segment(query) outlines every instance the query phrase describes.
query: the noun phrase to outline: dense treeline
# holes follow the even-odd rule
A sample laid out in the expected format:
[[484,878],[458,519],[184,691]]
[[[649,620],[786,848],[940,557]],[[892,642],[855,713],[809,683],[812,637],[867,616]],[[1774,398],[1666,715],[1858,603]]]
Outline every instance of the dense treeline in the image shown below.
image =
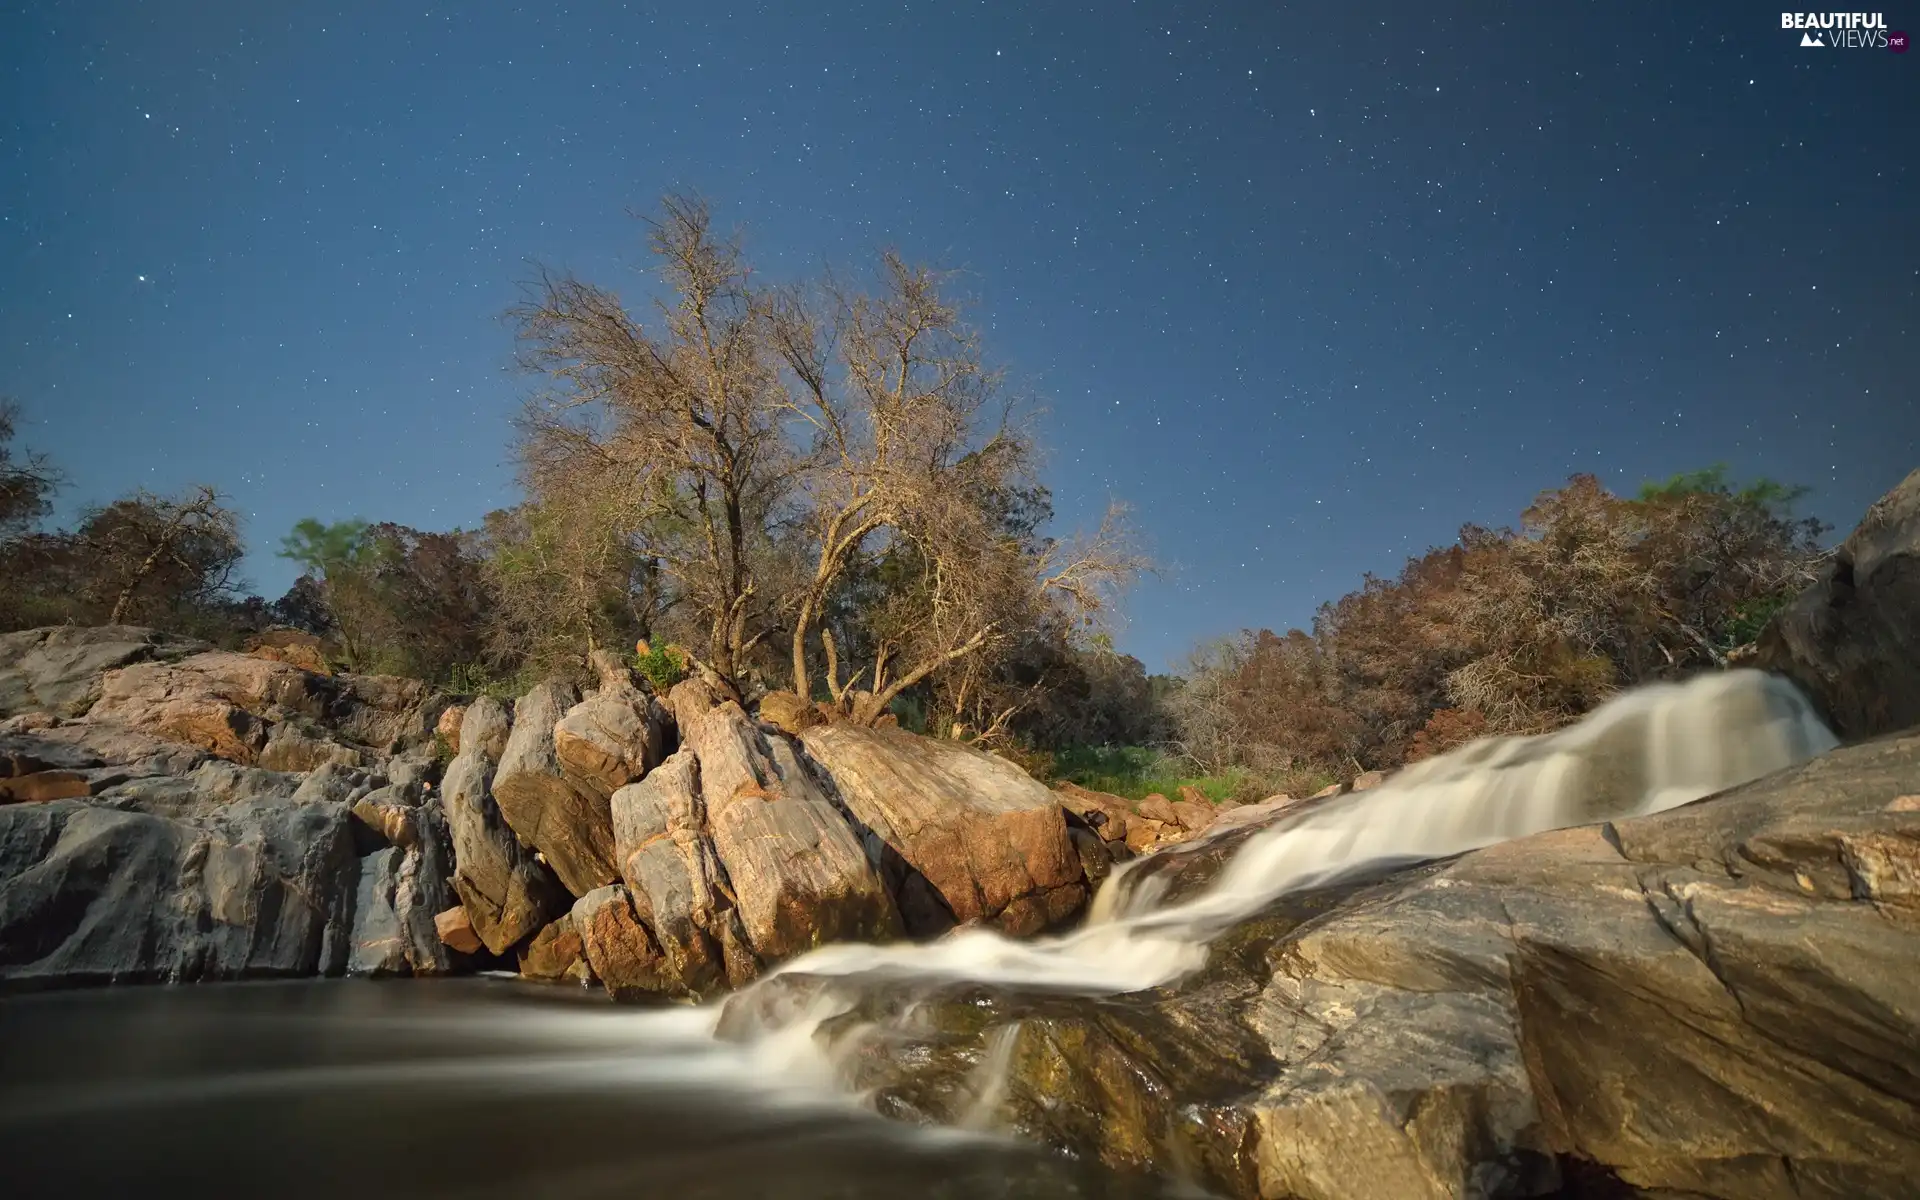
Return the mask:
[[1536,733],[1569,722],[1623,687],[1725,665],[1751,643],[1768,615],[1813,579],[1822,526],[1790,515],[1798,492],[1767,481],[1738,489],[1716,468],[1645,486],[1636,497],[1615,496],[1586,474],[1538,497],[1515,531],[1464,527],[1456,543],[1409,561],[1395,579],[1368,578],[1361,588],[1321,607],[1311,631],[1249,632],[1203,647],[1171,702],[1180,751],[1208,771],[1240,767],[1271,774],[1306,765],[1336,776],[1401,765],[1485,733]]
[[770,689],[801,692],[864,722],[888,716],[918,730],[985,740],[1044,770],[1078,771],[1090,747],[1143,747],[1248,792],[1400,765],[1483,733],[1541,731],[1571,720],[1620,688],[1727,663],[1813,574],[1822,527],[1791,515],[1796,492],[1769,482],[1738,488],[1717,468],[1617,496],[1586,475],[1541,495],[1511,531],[1467,526],[1457,539],[1321,608],[1311,630],[1251,631],[1202,646],[1181,678],[1151,676],[1102,632],[1118,592],[1145,566],[1117,506],[1091,535],[1059,541],[1030,426],[935,273],[884,254],[869,276],[765,287],[699,201],[670,196],[647,229],[660,283],[640,316],[610,290],[564,275],[540,275],[513,314],[534,392],[516,428],[523,501],[467,531],[427,532],[391,523],[302,521],[278,547],[303,573],[278,601],[243,595],[236,572],[244,553],[238,517],[209,486],[168,497],[139,492],[82,512],[71,529],[44,528],[62,478],[53,463],[15,447],[16,408],[0,404],[0,627],[110,622],[157,625],[240,646],[276,630],[304,631],[333,668],[417,676],[462,692],[511,692],[552,674],[583,677],[593,648],[636,646],[645,672],[663,681],[694,670],[749,700]]

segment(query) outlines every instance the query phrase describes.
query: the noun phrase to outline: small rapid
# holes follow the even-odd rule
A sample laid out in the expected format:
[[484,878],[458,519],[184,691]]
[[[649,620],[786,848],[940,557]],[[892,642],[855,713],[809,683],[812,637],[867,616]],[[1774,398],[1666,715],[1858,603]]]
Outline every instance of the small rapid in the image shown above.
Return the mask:
[[[1021,941],[982,929],[962,929],[928,944],[831,944],[785,964],[772,973],[930,984],[964,982],[1098,996],[1166,986],[1205,964],[1210,940],[1271,905],[1276,899],[1382,862],[1435,860],[1547,830],[1662,811],[1754,779],[1832,749],[1838,742],[1791,683],[1758,671],[1736,670],[1623,692],[1569,728],[1538,735],[1484,739],[1408,767],[1377,787],[1281,817],[1243,842],[1208,888],[1167,905],[1154,885],[1134,887],[1129,869],[1109,877],[1087,923],[1065,935]],[[766,1004],[756,1022],[729,1022],[729,1037],[774,1040],[799,1061],[819,1024],[847,1010],[822,994],[799,1010]],[[732,1002],[754,1010],[750,988]],[[832,1069],[809,1061],[815,1078]]]

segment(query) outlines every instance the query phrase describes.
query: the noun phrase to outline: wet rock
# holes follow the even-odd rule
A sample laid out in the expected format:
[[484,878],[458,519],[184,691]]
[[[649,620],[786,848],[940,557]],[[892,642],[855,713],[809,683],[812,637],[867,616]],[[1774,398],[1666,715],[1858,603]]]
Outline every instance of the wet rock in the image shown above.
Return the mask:
[[538,685],[517,703],[513,728],[493,777],[492,792],[502,814],[520,840],[540,853],[569,892],[577,897],[618,878],[607,797],[575,788],[563,775],[556,753],[555,728],[579,698],[568,685],[551,682]]
[[1856,740],[1920,725],[1920,470],[1915,471],[1875,504],[1823,568],[1818,580],[1769,622],[1758,642],[1755,665],[1791,677],[1811,698],[1843,740]]
[[731,700],[680,726],[683,740],[699,760],[701,792],[714,845],[732,887],[743,928],[758,958],[771,964],[826,942],[844,940],[882,940],[900,935],[901,927],[895,904],[851,828],[803,768],[790,743],[779,733],[770,737]]
[[1036,932],[1072,916],[1088,895],[1081,860],[1068,836],[1065,815],[1054,794],[1011,763],[953,742],[838,723],[809,727],[801,739],[809,755],[831,779],[838,796],[855,817],[931,884],[959,923],[989,923],[1017,936]]
[[1083,874],[1090,889],[1097,889],[1111,871],[1113,864],[1113,856],[1107,845],[1096,833],[1078,826],[1070,826],[1068,830],[1069,838],[1080,861]]
[[[450,831],[453,864],[452,883],[479,937],[493,954],[500,955],[568,909],[569,900],[558,880],[521,845],[498,808],[490,791],[494,766],[478,747],[463,752],[448,766],[440,791]],[[466,732],[474,730],[470,719]]]

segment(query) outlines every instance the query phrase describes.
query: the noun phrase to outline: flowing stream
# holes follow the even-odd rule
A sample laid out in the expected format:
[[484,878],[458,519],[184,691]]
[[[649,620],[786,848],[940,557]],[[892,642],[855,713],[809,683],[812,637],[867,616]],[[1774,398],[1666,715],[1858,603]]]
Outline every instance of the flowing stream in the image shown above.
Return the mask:
[[[36,1195],[170,1194],[176,1185],[214,1193],[416,1195],[716,1196],[1139,1196],[1179,1194],[1174,1184],[1116,1176],[986,1135],[1010,1040],[990,1041],[963,1130],[924,1131],[878,1121],[841,1088],[818,1026],[847,1010],[846,987],[821,992],[805,1006],[740,1004],[721,1038],[719,1008],[625,1011],[560,992],[489,980],[392,983],[325,982],[29,995],[0,1000],[0,1161]],[[1540,737],[1487,739],[1406,769],[1381,786],[1286,815],[1244,839],[1207,888],[1171,903],[1153,874],[1124,869],[1109,880],[1084,926],[1063,936],[1020,942],[969,929],[927,945],[831,945],[782,966],[776,974],[989,984],[1102,996],[1168,984],[1204,964],[1209,940],[1289,893],[1384,860],[1436,859],[1543,830],[1667,809],[1824,752],[1836,742],[1790,684],[1756,672],[1736,671],[1624,693],[1573,727]]]

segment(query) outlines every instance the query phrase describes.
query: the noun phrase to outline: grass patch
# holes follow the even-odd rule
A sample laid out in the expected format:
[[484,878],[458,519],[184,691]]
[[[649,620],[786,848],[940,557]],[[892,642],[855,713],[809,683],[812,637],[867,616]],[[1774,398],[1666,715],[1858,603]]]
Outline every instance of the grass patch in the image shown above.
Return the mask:
[[1250,772],[1236,770],[1214,775],[1196,774],[1184,760],[1149,747],[1126,746],[1122,747],[1071,747],[1052,753],[1051,776],[1053,782],[1071,782],[1090,789],[1117,795],[1136,802],[1155,792],[1176,799],[1182,786],[1194,787],[1212,801],[1261,799],[1272,792],[1265,781]]

